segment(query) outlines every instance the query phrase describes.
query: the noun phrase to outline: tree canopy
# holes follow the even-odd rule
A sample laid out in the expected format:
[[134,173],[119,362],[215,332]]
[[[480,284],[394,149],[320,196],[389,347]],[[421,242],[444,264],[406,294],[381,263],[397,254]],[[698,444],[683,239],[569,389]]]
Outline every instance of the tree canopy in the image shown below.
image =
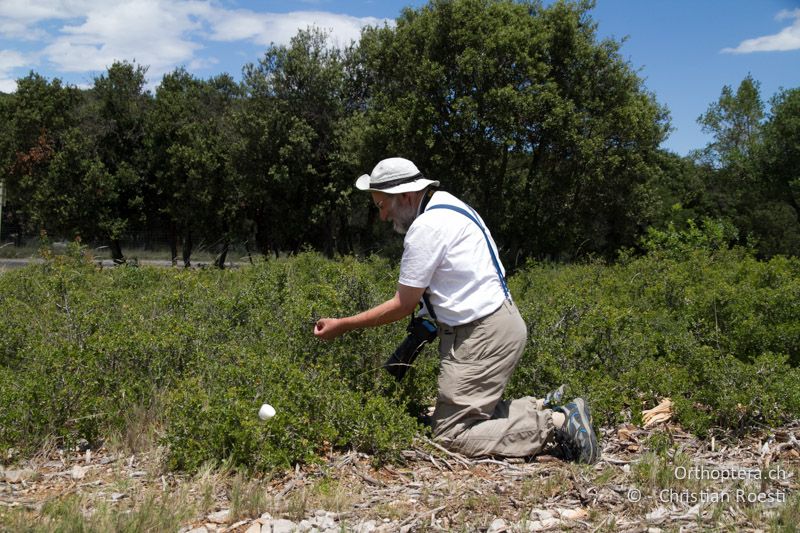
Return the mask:
[[360,41],[343,49],[334,47],[324,31],[312,28],[298,32],[288,45],[271,45],[259,60],[244,66],[240,83],[227,73],[200,80],[181,67],[165,75],[152,92],[147,89],[147,67],[123,60],[112,65],[85,90],[32,73],[19,80],[16,93],[0,97],[0,165],[10,201],[5,213],[28,232],[107,241],[116,260],[124,260],[122,241],[140,242],[143,235],[160,234],[171,244],[174,261],[182,244],[185,265],[198,243],[218,249],[223,259],[229,243],[238,242],[267,254],[314,248],[329,254],[389,250],[368,197],[353,191],[353,179],[386,157],[403,155],[481,212],[500,245],[504,261],[512,269],[529,258],[567,260],[589,256],[615,257],[621,248],[637,247],[648,226],[662,227],[708,216],[737,226],[739,241],[752,243],[766,256],[800,251],[800,218],[797,169],[797,89],[775,95],[767,114],[757,81],[748,75],[736,90],[728,85],[698,120],[714,141],[686,159],[658,148],[669,132],[669,113],[620,53],[620,41],[599,38],[589,1],[560,1],[547,6],[532,0],[432,0],[418,9],[406,8],[393,26],[364,28]]

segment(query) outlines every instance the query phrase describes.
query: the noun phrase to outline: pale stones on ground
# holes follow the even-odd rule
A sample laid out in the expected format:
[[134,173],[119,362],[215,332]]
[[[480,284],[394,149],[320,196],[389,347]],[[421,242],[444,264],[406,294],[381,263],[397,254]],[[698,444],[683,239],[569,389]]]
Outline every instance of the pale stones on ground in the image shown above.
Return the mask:
[[558,518],[554,512],[547,510],[539,510],[533,509],[530,514],[531,522],[527,524],[528,530],[531,531],[544,531],[557,528],[562,524],[562,521]]
[[570,520],[575,521],[580,520],[584,520],[588,518],[589,514],[585,509],[578,508],[576,509],[557,509],[558,514],[562,520]]
[[70,475],[73,480],[82,480],[90,468],[91,467],[82,466],[78,465],[74,465],[70,471]]
[[645,517],[646,521],[658,524],[664,521],[669,515],[669,511],[664,507],[660,507],[646,514]]
[[354,527],[354,533],[373,533],[376,529],[376,522],[373,520],[369,520]]
[[509,531],[508,527],[505,521],[501,518],[497,518],[492,521],[486,533],[503,533]]
[[223,524],[228,522],[230,515],[230,509],[225,509],[209,514],[207,518],[210,522],[218,524]]
[[293,522],[289,520],[283,519],[279,519],[275,520],[271,520],[270,522],[263,524],[261,529],[262,533],[270,532],[271,533],[292,533],[297,530],[297,525]]
[[4,476],[5,480],[12,484],[19,483],[29,480],[35,475],[35,470],[24,468],[26,469],[12,470],[4,470]]

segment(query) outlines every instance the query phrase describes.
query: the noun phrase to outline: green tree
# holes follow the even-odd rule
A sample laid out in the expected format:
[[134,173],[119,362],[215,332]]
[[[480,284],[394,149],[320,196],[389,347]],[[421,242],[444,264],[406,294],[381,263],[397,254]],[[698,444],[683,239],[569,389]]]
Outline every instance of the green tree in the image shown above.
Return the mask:
[[4,230],[6,234],[12,233],[9,231],[10,223],[15,217],[13,212],[5,206],[5,182],[14,158],[14,149],[15,141],[13,135],[12,120],[12,116],[14,108],[14,94],[0,93],[0,187],[3,191],[2,198],[0,201],[0,245],[4,242],[2,238]]
[[659,155],[659,171],[653,174],[645,187],[645,198],[643,214],[648,222],[647,226],[665,230],[671,223],[674,227],[683,228],[689,220],[699,220],[709,212],[708,199],[705,176],[708,171],[706,167],[699,165],[692,157],[684,157],[668,151],[662,151]]
[[772,212],[773,218],[782,215],[779,231],[784,237],[784,243],[780,250],[784,253],[800,254],[800,88],[779,91],[772,99],[770,115],[763,127],[763,142],[759,157],[759,165],[771,200],[775,203]]
[[177,262],[178,239],[182,236],[184,265],[189,267],[192,250],[198,237],[223,233],[222,240],[227,244],[238,208],[238,189],[231,169],[226,124],[229,110],[240,93],[230,76],[222,75],[207,81],[197,79],[181,68],[166,75],[156,90],[155,100],[148,116],[148,143],[152,176],[156,190],[156,201],[170,233],[173,263]]
[[142,216],[140,167],[144,157],[141,148],[141,115],[146,96],[143,92],[145,69],[125,63],[115,63],[106,74],[96,78],[94,89],[83,91],[63,86],[57,78],[51,82],[34,73],[18,81],[18,89],[6,127],[13,139],[5,144],[4,152],[14,154],[11,160],[6,159],[13,197],[18,203],[17,211],[27,222],[27,230],[44,229],[58,236],[111,240],[114,260],[123,261],[119,240],[128,226]]
[[730,86],[724,86],[717,101],[710,104],[706,112],[697,119],[704,132],[712,134],[712,141],[703,149],[695,152],[690,156],[696,162],[704,187],[703,202],[705,214],[713,218],[731,221],[740,231],[741,239],[751,239],[754,235],[754,213],[763,202],[763,187],[752,156],[760,141],[760,123],[763,117],[763,104],[761,100],[759,84],[748,75],[734,92]]
[[15,143],[13,123],[13,116],[15,108],[15,95],[12,93],[4,93],[0,92],[0,171],[3,171],[0,175],[4,178],[13,163]]
[[[78,89],[63,85],[60,79],[56,78],[51,81],[31,71],[28,76],[17,80],[17,90],[13,98],[6,99],[3,106],[4,120],[2,147],[2,162],[7,188],[6,193],[14,209],[15,215],[24,230],[34,232],[44,230],[55,234],[75,232],[77,214],[73,212],[73,207],[64,204],[73,192],[55,169],[51,169],[54,158],[65,145],[71,142],[72,130],[78,126],[78,112],[84,97]],[[77,204],[69,200],[73,206]]]
[[702,156],[716,168],[730,168],[745,164],[760,139],[759,135],[764,115],[764,108],[760,93],[760,83],[756,81],[748,74],[740,84],[735,93],[731,86],[725,85],[718,100],[710,105],[705,113],[697,119],[704,132],[712,135],[713,140],[702,152]]
[[147,68],[127,62],[115,62],[106,73],[95,78],[91,93],[92,101],[91,108],[83,127],[92,134],[97,157],[107,173],[104,187],[95,189],[95,194],[103,196],[97,215],[97,224],[102,235],[109,240],[113,259],[117,262],[125,262],[120,240],[127,231],[142,229],[145,215],[144,202],[145,174],[147,157],[145,150],[145,114],[152,98],[145,89]]
[[232,240],[247,242],[249,229],[246,218],[243,178],[236,171],[232,161],[233,149],[231,145],[236,136],[234,119],[244,100],[242,87],[228,73],[212,77],[206,82],[207,100],[209,115],[214,118],[207,123],[217,159],[223,163],[214,181],[215,191],[212,200],[212,218],[208,221],[207,230],[219,245],[215,265],[223,269]]
[[407,156],[477,208],[503,244],[509,265],[526,256],[572,257],[589,252],[611,253],[622,244],[633,243],[640,228],[644,183],[656,169],[657,146],[667,133],[667,116],[619,53],[619,42],[597,39],[596,25],[589,16],[591,2],[558,2],[544,9],[539,2],[500,0],[433,0],[418,10],[406,9],[394,27],[370,28],[363,33],[360,48],[367,128],[365,132],[365,168],[387,155]]
[[259,62],[245,66],[243,84],[247,99],[236,119],[239,140],[234,157],[237,173],[242,177],[249,216],[258,246],[262,252],[297,251],[305,244],[316,246],[331,254],[336,248],[347,247],[338,238],[346,229],[346,214],[353,175],[343,170],[338,155],[345,111],[343,95],[344,73],[342,52],[328,45],[326,33],[316,28],[298,32],[288,46],[271,46]]
[[712,134],[713,139],[705,149],[695,154],[705,185],[705,213],[712,217],[729,220],[738,228],[742,240],[747,240],[754,244],[760,255],[767,257],[777,254],[795,254],[800,252],[800,234],[796,186],[793,182],[791,167],[797,163],[792,160],[792,116],[798,112],[792,103],[791,91],[783,91],[772,99],[773,108],[769,120],[765,121],[764,105],[761,99],[759,83],[748,75],[734,92],[730,86],[724,86],[719,97],[698,120],[705,131]]
[[704,169],[710,216],[729,219],[742,231],[743,236],[754,233],[753,222],[754,212],[763,202],[763,185],[754,163],[752,155],[760,140],[760,132],[764,111],[760,95],[760,85],[748,75],[740,84],[735,93],[730,86],[724,86],[717,101],[709,105],[707,112],[698,118],[704,132],[712,134],[713,140],[695,156]]

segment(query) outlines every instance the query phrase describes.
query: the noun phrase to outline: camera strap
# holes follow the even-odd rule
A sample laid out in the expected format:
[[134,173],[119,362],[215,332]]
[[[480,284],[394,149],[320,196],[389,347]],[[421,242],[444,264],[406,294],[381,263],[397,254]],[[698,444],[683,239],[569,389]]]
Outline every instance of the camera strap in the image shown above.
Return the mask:
[[[424,307],[427,311],[432,320],[436,321],[437,318],[432,305],[429,298],[428,290],[427,287],[424,293],[423,291],[422,298],[423,302],[420,303],[420,308]],[[434,188],[429,188],[426,192],[422,200],[419,210],[420,213],[425,212],[427,206],[432,197],[437,190]]]
[[436,314],[433,310],[433,307],[431,303],[427,292],[423,292],[422,299],[430,317],[435,321],[437,320]]
[[[471,213],[457,206],[446,204],[436,204],[427,209],[448,209],[459,213],[465,216],[474,222],[482,232],[487,244],[489,251],[506,299],[511,300],[509,289],[502,273],[499,262],[492,246],[488,235],[485,229],[478,220],[477,215],[471,207],[467,206],[470,209]],[[431,313],[431,307],[426,299],[425,303],[428,309]]]

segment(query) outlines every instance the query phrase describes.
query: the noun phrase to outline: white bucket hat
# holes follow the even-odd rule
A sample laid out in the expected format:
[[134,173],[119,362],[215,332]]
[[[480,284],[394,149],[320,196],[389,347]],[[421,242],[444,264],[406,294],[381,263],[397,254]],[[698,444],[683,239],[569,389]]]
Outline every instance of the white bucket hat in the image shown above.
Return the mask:
[[440,182],[425,178],[411,160],[397,157],[382,160],[376,165],[371,174],[365,174],[359,177],[356,183],[356,187],[361,190],[394,194],[419,191],[430,185],[438,186]]

